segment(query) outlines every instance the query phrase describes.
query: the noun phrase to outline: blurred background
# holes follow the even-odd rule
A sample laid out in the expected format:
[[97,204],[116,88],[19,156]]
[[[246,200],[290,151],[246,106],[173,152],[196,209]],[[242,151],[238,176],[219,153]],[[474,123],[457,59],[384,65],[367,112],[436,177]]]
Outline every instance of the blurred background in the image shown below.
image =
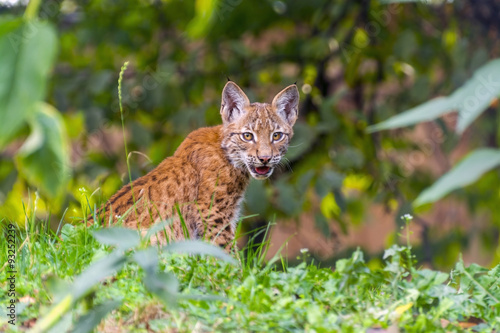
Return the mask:
[[[128,181],[127,167],[117,89],[118,72],[125,61],[130,61],[122,82],[123,120],[133,179],[145,174],[173,152],[188,133],[196,128],[220,124],[220,94],[228,77],[242,87],[252,101],[269,102],[282,88],[297,81],[301,95],[300,116],[288,155],[289,165],[266,181],[252,181],[246,196],[244,215],[258,215],[242,219],[242,233],[250,232],[273,221],[270,256],[284,244],[283,252],[292,262],[302,249],[308,248],[312,258],[327,265],[361,247],[372,265],[378,265],[384,249],[395,243],[405,243],[402,215],[411,214],[412,243],[420,264],[446,270],[463,253],[465,261],[490,266],[500,263],[500,179],[499,174],[500,114],[496,97],[500,95],[500,65],[495,61],[500,51],[500,0],[412,1],[358,1],[142,0],[56,0],[23,2],[0,0],[0,217],[23,224],[33,213],[57,226],[60,220],[77,224],[83,215],[82,206],[93,207],[106,199]],[[446,184],[435,182],[478,149],[488,154],[475,157]],[[423,104],[401,124],[369,127]],[[415,204],[415,200],[427,188],[442,193]],[[463,99],[472,88],[479,100]],[[482,91],[471,80],[483,83]]]

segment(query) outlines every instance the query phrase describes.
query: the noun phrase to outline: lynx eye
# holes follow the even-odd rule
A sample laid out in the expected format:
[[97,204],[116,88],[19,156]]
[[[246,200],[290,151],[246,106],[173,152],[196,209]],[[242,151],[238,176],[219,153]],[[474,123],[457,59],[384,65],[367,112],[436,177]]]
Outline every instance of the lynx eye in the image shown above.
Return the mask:
[[245,141],[248,141],[246,142],[253,140],[253,134],[248,132],[246,132],[241,134],[241,138]]
[[273,139],[273,141],[280,141],[283,137],[283,133],[281,132],[275,132],[272,137]]

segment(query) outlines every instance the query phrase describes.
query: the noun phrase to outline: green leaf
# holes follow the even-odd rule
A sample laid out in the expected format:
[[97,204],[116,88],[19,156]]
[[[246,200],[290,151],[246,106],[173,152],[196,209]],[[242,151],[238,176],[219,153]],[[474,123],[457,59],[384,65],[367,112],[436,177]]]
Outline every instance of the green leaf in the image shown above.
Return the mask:
[[107,314],[121,305],[122,301],[118,300],[119,301],[108,301],[104,303],[98,305],[93,308],[87,313],[79,318],[75,324],[72,333],[84,333],[91,332],[101,321]]
[[188,34],[191,38],[199,38],[205,36],[209,30],[209,29],[212,24],[214,19],[214,15],[216,11],[217,0],[195,0],[195,16],[189,23],[186,30]]
[[456,130],[459,134],[463,133],[468,126],[491,104],[492,100],[500,95],[500,59],[496,59],[479,68],[474,74],[466,83],[456,90],[448,97],[440,97],[426,102],[414,108],[392,117],[387,120],[367,128],[367,132],[372,132],[403,127],[435,119],[446,113],[457,110],[459,114]]
[[159,272],[157,273],[149,273],[145,276],[144,281],[146,288],[157,296],[167,305],[173,305],[176,303],[179,286],[179,283],[175,276],[171,273]]
[[140,237],[137,231],[125,228],[119,227],[113,227],[111,228],[106,228],[98,230],[93,232],[93,235],[101,244],[117,246],[119,248],[124,250],[138,246],[140,243]]
[[258,214],[262,217],[264,217],[267,210],[269,206],[269,201],[264,199],[267,198],[264,182],[252,179],[245,193],[245,203],[248,209],[248,212]]
[[19,170],[26,178],[31,183],[37,186],[42,192],[51,198],[56,198],[63,192],[70,177],[71,171],[69,164],[69,147],[67,135],[61,115],[50,105],[43,103],[39,103],[36,107],[35,112],[31,117],[30,122],[32,129],[31,134],[20,149],[16,158],[17,165]]
[[492,149],[481,149],[472,152],[459,163],[454,168],[444,175],[430,187],[423,191],[413,203],[414,207],[429,203],[435,202],[454,190],[468,185],[476,181],[486,172],[500,165],[500,150]]
[[487,64],[476,70],[472,78],[470,79],[462,86],[453,93],[450,98],[457,107],[459,114],[456,130],[459,134],[463,133],[468,126],[491,104],[492,100],[500,95],[500,59],[496,59],[487,63]]
[[367,127],[367,132],[371,133],[378,131],[403,127],[408,126],[422,122],[429,121],[434,119],[453,110],[453,106],[450,99],[446,97],[440,97],[428,101],[422,104],[375,125]]
[[150,227],[144,237],[147,240],[149,240],[152,236],[157,234],[157,233],[162,231],[169,227],[169,225],[171,225],[173,221],[172,219],[167,219],[167,220],[159,222]]
[[103,279],[110,276],[122,268],[125,263],[126,263],[127,259],[124,254],[115,251],[107,256],[96,262],[95,262],[76,278],[71,289],[71,293],[74,299],[76,300],[85,295],[92,287]]
[[47,79],[54,62],[57,48],[57,39],[55,30],[51,24],[39,21],[22,22],[18,19],[11,20],[0,20],[0,76],[3,80],[0,80],[0,116],[0,148],[5,146],[35,110],[37,102],[41,101],[45,98]]
[[294,135],[291,141],[290,146],[288,152],[286,156],[290,161],[294,161],[300,157],[309,150],[315,139],[316,135],[314,128],[304,123],[296,123],[294,126]]
[[156,248],[152,247],[150,247],[144,250],[136,251],[133,256],[134,261],[141,267],[146,271],[149,272],[153,273],[157,268],[158,264],[158,254]]
[[230,256],[221,249],[215,246],[201,241],[193,240],[184,241],[172,243],[164,247],[164,252],[175,252],[192,254],[201,255],[207,255],[212,256],[233,264],[237,263],[235,259]]

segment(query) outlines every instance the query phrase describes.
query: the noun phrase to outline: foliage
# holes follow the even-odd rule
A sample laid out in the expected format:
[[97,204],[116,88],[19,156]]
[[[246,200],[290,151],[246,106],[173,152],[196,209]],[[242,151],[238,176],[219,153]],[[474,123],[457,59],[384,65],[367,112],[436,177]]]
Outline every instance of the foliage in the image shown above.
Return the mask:
[[[227,76],[249,90],[251,101],[265,101],[284,86],[297,81],[301,91],[300,118],[288,157],[293,173],[283,170],[266,183],[251,182],[246,202],[248,213],[259,213],[258,223],[274,217],[299,219],[300,214],[307,213],[316,218],[316,226],[329,238],[334,224],[343,232],[347,232],[347,225],[365,222],[370,204],[380,204],[395,216],[412,212],[411,204],[436,178],[430,171],[414,164],[408,155],[415,154],[431,159],[437,154],[444,157],[444,167],[451,161],[450,153],[460,139],[448,123],[434,118],[457,103],[460,110],[467,109],[466,97],[482,79],[473,72],[496,75],[498,68],[498,43],[488,31],[495,28],[498,20],[487,16],[485,9],[471,1],[408,3],[369,1],[266,1],[257,7],[252,1],[225,0],[201,1],[160,1],[156,2],[94,0],[53,2],[31,1],[28,8],[0,6],[0,73],[6,78],[0,88],[0,115],[4,120],[0,125],[0,215],[22,223],[27,220],[22,203],[37,197],[39,215],[52,213],[54,227],[67,206],[65,222],[80,221],[84,215],[80,203],[85,193],[89,194],[88,206],[95,207],[128,181],[127,164],[134,179],[150,170],[164,158],[172,154],[186,134],[197,127],[219,124],[220,93]],[[466,117],[460,118],[460,130],[475,131],[469,142],[471,146],[498,148],[499,140],[497,105],[485,102],[499,94],[495,89],[480,90],[483,98]],[[498,169],[493,167],[489,173],[453,198],[463,201],[473,214],[487,214],[491,226],[480,232],[489,239],[500,223],[498,208]],[[366,129],[381,120],[411,109],[434,124],[440,134],[422,143],[407,137],[403,131],[367,134]],[[428,240],[435,249],[446,245],[463,246],[460,237],[446,238],[460,233],[458,225],[453,232]],[[120,110],[116,89],[119,68],[127,60],[130,65],[123,75],[123,114]],[[119,138],[123,115],[129,153],[124,156]],[[418,219],[429,210],[428,205],[416,209]],[[498,246],[496,240],[484,244],[491,253]],[[438,259],[445,250],[430,256]],[[47,124],[58,131],[47,131]],[[486,108],[485,115],[477,117]]]
[[[17,237],[18,255],[16,261],[17,278],[16,289],[21,302],[17,303],[18,325],[0,324],[8,332],[22,331],[24,325],[37,323],[33,331],[67,332],[90,332],[97,324],[100,332],[112,328],[119,331],[160,332],[173,330],[181,332],[201,331],[344,331],[362,331],[373,328],[411,332],[461,332],[468,324],[476,332],[490,332],[500,327],[499,306],[500,291],[498,282],[500,266],[489,270],[473,264],[467,268],[460,259],[450,274],[415,267],[410,248],[395,245],[385,251],[382,266],[369,268],[361,251],[357,250],[350,257],[337,261],[335,269],[321,268],[309,259],[307,248],[302,251],[301,264],[291,268],[284,259],[277,256],[273,263],[263,263],[264,244],[237,253],[238,264],[212,258],[176,254],[169,250],[147,245],[148,241],[125,229],[66,225],[62,230],[62,241],[52,233],[45,231],[46,222],[31,221],[29,231],[19,230]],[[4,304],[8,293],[2,287],[0,298]],[[5,282],[7,271],[4,267],[0,272],[0,278]],[[197,249],[198,244],[190,244],[189,251],[204,252]],[[6,262],[6,252],[1,252],[0,259]],[[186,247],[180,244],[173,243],[178,250]],[[7,246],[3,236],[0,246]],[[44,330],[54,323],[52,330]]]
[[[392,129],[415,124],[424,121],[433,120],[446,113],[453,111],[458,111],[458,119],[455,130],[460,134],[482,113],[493,103],[498,101],[497,96],[500,96],[500,82],[496,80],[500,75],[500,59],[496,59],[478,69],[470,80],[448,97],[437,98],[395,116],[383,122],[368,128],[370,132],[386,129]],[[478,149],[473,152],[458,165],[421,194],[413,203],[418,206],[427,203],[435,202],[453,190],[466,186],[478,180],[483,174],[500,165],[500,149]]]

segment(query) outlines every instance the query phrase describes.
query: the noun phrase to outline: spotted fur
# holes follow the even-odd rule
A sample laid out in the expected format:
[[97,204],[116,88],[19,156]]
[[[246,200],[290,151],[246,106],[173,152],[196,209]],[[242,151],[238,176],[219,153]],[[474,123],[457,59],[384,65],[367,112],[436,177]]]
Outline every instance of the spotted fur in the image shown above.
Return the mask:
[[[179,240],[187,237],[207,239],[229,251],[233,243],[235,230],[244,193],[251,175],[257,179],[264,179],[269,177],[286,152],[293,133],[292,127],[298,115],[298,91],[295,85],[288,86],[276,96],[271,104],[263,103],[250,103],[243,91],[234,83],[230,81],[225,86],[222,94],[221,115],[224,124],[215,127],[201,128],[189,134],[172,156],[167,158],[156,168],[146,175],[125,186],[112,196],[98,212],[101,220],[107,222],[110,216],[121,217],[126,227],[144,229],[159,221],[172,218],[173,222],[164,234],[157,236],[156,240],[162,243],[172,240]],[[248,133],[252,134],[252,140],[244,140]],[[283,133],[279,140],[273,140],[279,136],[274,133]],[[87,221],[93,223],[92,215]]]

